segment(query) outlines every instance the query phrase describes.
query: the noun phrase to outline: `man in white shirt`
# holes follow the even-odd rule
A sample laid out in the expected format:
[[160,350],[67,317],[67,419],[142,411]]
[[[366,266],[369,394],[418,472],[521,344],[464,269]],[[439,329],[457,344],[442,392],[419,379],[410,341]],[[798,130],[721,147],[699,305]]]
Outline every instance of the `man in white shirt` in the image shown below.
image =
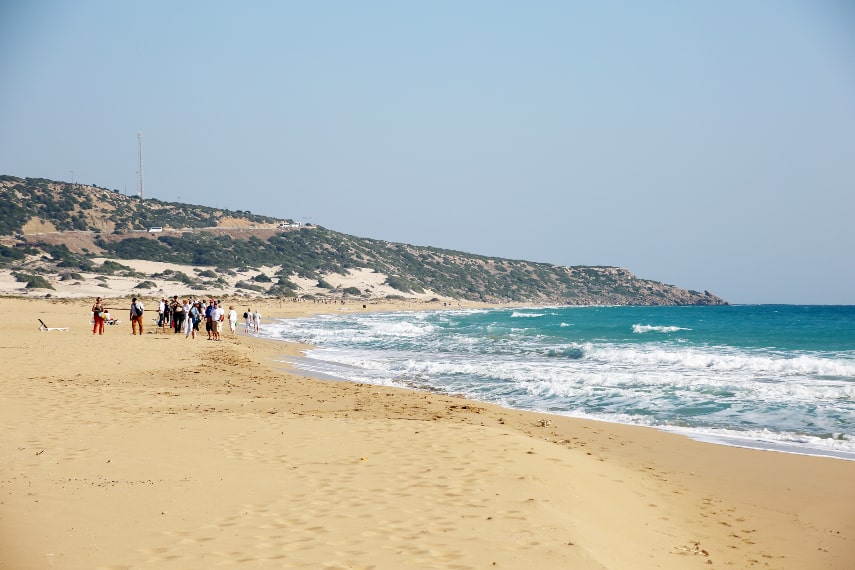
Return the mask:
[[213,338],[218,341],[221,340],[220,335],[222,328],[222,323],[225,314],[225,310],[221,306],[219,302],[215,303],[215,308],[212,314]]

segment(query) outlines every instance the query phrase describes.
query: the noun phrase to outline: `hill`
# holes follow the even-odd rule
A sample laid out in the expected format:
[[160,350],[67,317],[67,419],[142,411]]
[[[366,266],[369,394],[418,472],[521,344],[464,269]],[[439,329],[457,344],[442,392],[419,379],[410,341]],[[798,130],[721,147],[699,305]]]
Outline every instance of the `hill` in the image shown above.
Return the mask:
[[369,298],[387,296],[457,299],[474,301],[565,304],[708,305],[727,304],[712,293],[685,290],[655,281],[639,279],[623,268],[591,266],[564,267],[356,237],[315,226],[239,211],[126,196],[102,187],[0,175],[0,268],[22,288],[41,289],[54,286],[60,281],[84,282],[98,279],[109,290],[111,281],[121,278],[142,294],[159,295],[179,287],[188,291],[225,291],[280,297],[308,296]]

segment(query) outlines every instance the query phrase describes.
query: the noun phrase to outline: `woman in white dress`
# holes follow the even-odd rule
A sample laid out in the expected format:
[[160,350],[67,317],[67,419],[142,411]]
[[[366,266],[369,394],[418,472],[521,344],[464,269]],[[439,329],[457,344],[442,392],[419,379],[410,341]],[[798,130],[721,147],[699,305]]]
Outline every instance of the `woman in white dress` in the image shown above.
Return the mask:
[[234,306],[229,306],[228,318],[230,329],[230,331],[233,335],[236,331],[237,313]]
[[191,316],[192,303],[188,300],[184,300],[182,307],[185,317],[184,326],[185,338],[191,337],[195,338],[195,333],[193,320]]

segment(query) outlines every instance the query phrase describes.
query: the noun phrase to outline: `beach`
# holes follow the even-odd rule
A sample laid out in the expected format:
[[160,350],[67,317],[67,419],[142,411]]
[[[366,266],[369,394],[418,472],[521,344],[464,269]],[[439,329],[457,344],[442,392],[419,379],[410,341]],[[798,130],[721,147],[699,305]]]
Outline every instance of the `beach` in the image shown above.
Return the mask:
[[[241,331],[216,343],[153,330],[150,309],[144,319],[147,335],[132,336],[126,308],[131,299],[108,300],[122,322],[95,337],[88,322],[91,299],[60,300],[1,298],[0,309],[7,318],[0,336],[5,365],[0,401],[4,435],[0,443],[0,568],[201,568],[238,566],[273,568],[706,568],[851,569],[855,558],[855,462],[707,444],[652,429],[515,411],[448,395],[312,378],[287,368],[282,357],[301,353],[301,346],[256,338]],[[342,306],[253,300],[265,319],[342,310]],[[424,306],[403,301],[371,305],[366,310],[415,310]],[[68,331],[38,331],[39,318],[50,327],[68,327]]]

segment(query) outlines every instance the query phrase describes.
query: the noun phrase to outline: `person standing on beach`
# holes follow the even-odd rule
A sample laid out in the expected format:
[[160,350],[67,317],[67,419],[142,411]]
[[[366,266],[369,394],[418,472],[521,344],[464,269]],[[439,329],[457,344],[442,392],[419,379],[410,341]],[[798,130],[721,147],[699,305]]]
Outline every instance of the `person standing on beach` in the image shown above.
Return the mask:
[[208,340],[213,340],[213,313],[215,308],[214,305],[214,300],[210,299],[208,305],[205,310],[206,329]]
[[140,335],[143,335],[143,321],[144,307],[142,303],[138,301],[136,297],[133,297],[130,309],[130,318],[132,325],[132,331],[135,336],[137,334],[136,330],[138,325]]
[[177,295],[175,295],[170,306],[173,316],[174,334],[178,334],[182,330],[185,318],[185,315],[182,302],[179,302]]
[[230,329],[231,334],[234,334],[236,331],[237,313],[234,306],[229,306],[228,318]]
[[250,309],[249,306],[244,314],[245,322],[245,333],[249,333],[252,327],[252,320],[253,320],[251,307]]
[[221,341],[221,333],[225,316],[225,310],[221,306],[218,300],[214,305],[214,309],[212,312],[212,322],[213,336],[215,341]]
[[183,328],[185,333],[185,338],[189,337],[193,332],[193,322],[191,313],[192,305],[189,299],[185,299],[183,302],[183,312],[185,316],[185,320]]
[[261,316],[261,315],[256,307],[256,310],[254,311],[252,316],[253,320],[254,332],[258,333],[260,328]]
[[190,325],[189,333],[193,340],[196,338],[196,333],[199,329],[199,324],[201,316],[200,311],[200,306],[198,301],[190,306],[188,314],[188,321]]
[[158,328],[163,327],[164,320],[166,317],[166,310],[167,306],[166,299],[162,298],[158,305],[158,317],[157,326]]
[[93,318],[94,322],[93,331],[93,335],[98,334],[103,336],[104,328],[104,318],[103,314],[105,310],[101,298],[97,297],[92,307]]

